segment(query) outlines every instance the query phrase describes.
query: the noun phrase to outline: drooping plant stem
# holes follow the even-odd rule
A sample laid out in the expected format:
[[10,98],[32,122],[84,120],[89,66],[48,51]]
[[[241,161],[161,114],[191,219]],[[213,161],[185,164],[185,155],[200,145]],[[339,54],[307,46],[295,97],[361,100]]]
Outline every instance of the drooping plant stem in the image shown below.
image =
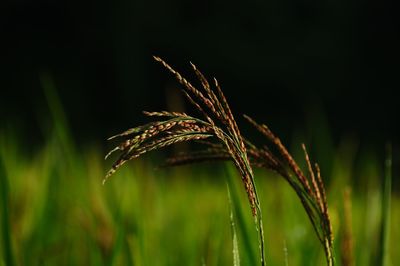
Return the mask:
[[103,182],[118,169],[121,165],[130,160],[138,157],[147,152],[168,146],[179,142],[196,141],[208,139],[214,140],[213,144],[223,149],[225,156],[232,160],[236,168],[239,172],[249,201],[252,214],[255,218],[259,241],[261,265],[266,266],[264,247],[264,236],[260,203],[256,190],[252,168],[248,158],[247,148],[241,134],[229,105],[223,93],[217,80],[214,78],[213,89],[203,74],[198,70],[194,64],[191,65],[202,86],[202,90],[199,90],[183,77],[169,65],[159,57],[154,57],[155,60],[159,62],[174,75],[177,80],[182,85],[182,91],[191,104],[202,114],[203,118],[198,118],[182,113],[162,111],[163,112],[144,112],[148,116],[163,119],[130,129],[122,133],[110,138],[126,138],[123,142],[111,151],[106,157],[119,150],[121,153],[119,157],[107,174]]
[[[163,112],[144,112],[148,117],[156,117],[160,120],[130,129],[111,138],[126,138],[123,142],[109,153],[106,157],[119,149],[121,154],[108,173],[104,181],[127,161],[138,157],[147,152],[168,146],[179,142],[196,141],[208,147],[204,150],[176,156],[167,160],[167,165],[177,165],[210,160],[231,160],[240,174],[248,199],[258,233],[260,257],[262,266],[266,265],[263,223],[260,202],[257,192],[252,166],[262,167],[274,171],[284,178],[294,190],[307,214],[319,241],[323,248],[328,266],[334,266],[332,226],[329,215],[325,189],[318,164],[312,164],[304,144],[302,146],[307,167],[308,174],[304,174],[301,169],[278,137],[264,124],[259,124],[248,116],[243,116],[251,124],[269,141],[269,145],[260,147],[243,138],[227,101],[218,82],[214,77],[213,87],[193,63],[191,65],[201,84],[201,90],[197,89],[179,73],[159,57],[153,57],[174,75],[177,80],[182,86],[182,91],[191,104],[200,112],[202,118],[191,116],[184,113],[161,111]],[[277,152],[271,152],[270,146]]]
[[[247,140],[245,140],[250,163],[254,166],[265,168],[275,172],[285,179],[294,190],[302,204],[317,236],[324,250],[326,261],[328,266],[334,266],[333,243],[333,237],[331,224],[327,204],[325,188],[321,176],[318,164],[313,167],[304,143],[302,146],[308,170],[308,176],[301,170],[297,163],[290,154],[279,138],[273,134],[271,130],[265,125],[259,124],[246,115],[245,117],[254,127],[268,139],[272,147],[278,152],[274,153],[266,146],[258,147]],[[200,141],[208,145],[208,149],[192,154],[189,153],[173,157],[167,160],[167,165],[177,165],[218,159],[221,160],[229,160],[230,158],[221,146],[205,141]]]

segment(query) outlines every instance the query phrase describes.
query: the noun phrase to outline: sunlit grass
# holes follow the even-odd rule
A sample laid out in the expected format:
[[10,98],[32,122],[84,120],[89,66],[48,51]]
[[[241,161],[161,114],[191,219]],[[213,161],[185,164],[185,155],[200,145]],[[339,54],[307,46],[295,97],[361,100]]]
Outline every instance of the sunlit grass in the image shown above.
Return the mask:
[[[225,178],[236,173],[233,169],[215,165],[187,166],[180,168],[156,169],[159,160],[151,157],[145,157],[128,165],[103,187],[101,182],[108,166],[101,156],[104,152],[93,148],[79,151],[79,156],[67,159],[76,163],[76,167],[66,167],[65,159],[56,136],[43,149],[32,156],[26,156],[16,140],[2,136],[1,157],[9,184],[8,197],[11,250],[17,265],[203,265],[233,265],[230,211],[226,180],[240,182],[239,178]],[[288,265],[322,265],[324,261],[323,253],[298,199],[284,181],[263,171],[256,171],[256,179],[265,216],[265,223],[267,250],[270,265],[284,265],[286,245]],[[353,227],[356,262],[374,266],[373,256],[378,254],[381,190],[380,186],[370,185],[364,189],[353,191]],[[257,239],[253,232],[253,219],[249,212],[245,191],[231,189],[231,193],[237,193],[235,210],[242,210],[241,214],[235,213],[235,218],[241,265],[250,265],[253,257],[249,253],[257,253]],[[400,259],[395,247],[400,235],[397,225],[400,217],[398,199],[395,194],[392,199],[390,250],[391,259],[394,263]],[[333,215],[332,219],[336,239],[341,229],[340,217],[342,192],[338,189],[328,191]],[[1,238],[2,265],[8,265],[4,251],[7,243]],[[371,174],[372,184],[379,184],[379,172]],[[230,187],[239,188],[241,183],[231,183]],[[8,218],[2,215],[2,223]]]

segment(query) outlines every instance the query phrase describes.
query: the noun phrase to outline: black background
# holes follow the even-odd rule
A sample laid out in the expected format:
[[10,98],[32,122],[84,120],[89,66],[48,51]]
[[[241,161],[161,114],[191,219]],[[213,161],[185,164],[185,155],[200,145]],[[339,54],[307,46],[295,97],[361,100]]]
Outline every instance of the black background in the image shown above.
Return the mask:
[[221,0],[217,1],[33,1],[21,0],[17,1],[2,1],[0,12],[2,56],[0,115],[2,128],[16,127],[34,144],[44,140],[50,115],[42,88],[41,77],[48,76],[53,80],[75,138],[79,142],[103,141],[107,136],[144,121],[141,110],[179,109],[180,103],[173,77],[152,60],[152,54],[162,57],[191,79],[189,61],[194,62],[208,77],[217,76],[236,114],[247,113],[268,124],[285,137],[290,131],[311,127],[318,133],[319,121],[325,121],[334,140],[350,134],[363,143],[381,145],[388,140],[398,141],[398,98],[396,94],[399,84],[399,31],[396,25],[397,12],[392,3],[385,1],[312,1],[308,0],[234,1]]

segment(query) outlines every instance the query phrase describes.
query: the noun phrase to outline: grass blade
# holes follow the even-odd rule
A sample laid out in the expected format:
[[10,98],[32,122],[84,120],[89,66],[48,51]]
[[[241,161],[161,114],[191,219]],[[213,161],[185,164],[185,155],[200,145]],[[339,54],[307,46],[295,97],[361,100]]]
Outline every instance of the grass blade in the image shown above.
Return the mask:
[[4,165],[3,166],[3,161],[0,157],[0,189],[1,199],[0,197],[1,205],[1,217],[2,229],[3,253],[5,265],[11,266],[15,265],[12,250],[12,246],[10,232],[11,234],[9,214],[8,182]]
[[353,243],[352,217],[351,187],[346,186],[343,193],[343,224],[341,244],[341,260],[343,266],[354,266]]
[[386,156],[385,165],[385,174],[383,191],[382,200],[382,211],[381,230],[381,234],[379,256],[379,264],[383,266],[390,266],[390,233],[391,205],[391,193],[392,171],[392,145],[388,143],[386,152],[387,152]]
[[232,245],[233,261],[233,265],[236,266],[240,266],[240,255],[238,241],[237,237],[236,226],[234,220],[234,216],[233,205],[232,203],[230,190],[228,185],[227,187],[228,191],[228,195],[230,210],[230,218],[232,237]]
[[52,120],[56,136],[59,140],[62,148],[65,154],[68,161],[72,166],[73,162],[73,156],[79,154],[75,152],[75,146],[72,140],[71,131],[68,123],[67,116],[65,112],[59,95],[58,95],[56,87],[54,81],[51,76],[47,73],[41,73],[40,79],[46,101],[48,105],[49,110]]
[[256,249],[254,247],[254,242],[251,238],[251,233],[248,229],[244,211],[242,209],[240,196],[238,193],[238,185],[235,181],[237,180],[236,175],[234,168],[227,164],[225,166],[227,182],[230,193],[232,204],[233,212],[235,217],[234,218],[237,222],[238,228],[242,241],[242,245],[244,248],[244,254],[246,258],[249,265],[258,265],[258,258]]
[[288,251],[286,241],[284,241],[284,260],[285,264],[283,265],[288,266],[289,266]]

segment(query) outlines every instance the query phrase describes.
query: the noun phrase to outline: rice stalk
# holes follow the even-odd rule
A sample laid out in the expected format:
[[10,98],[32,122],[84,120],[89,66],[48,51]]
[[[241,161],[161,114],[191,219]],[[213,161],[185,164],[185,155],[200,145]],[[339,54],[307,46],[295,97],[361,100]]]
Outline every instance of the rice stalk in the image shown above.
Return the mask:
[[295,191],[301,202],[309,218],[317,236],[324,249],[327,265],[331,266],[334,265],[333,246],[333,239],[332,228],[329,216],[325,188],[321,176],[318,164],[312,165],[304,143],[302,146],[309,174],[308,177],[306,176],[278,137],[274,135],[270,129],[266,125],[257,123],[248,116],[244,116],[248,121],[271,142],[273,146],[279,153],[274,155],[266,145],[259,150],[253,145],[253,150],[254,161],[258,161],[261,166],[264,160],[264,167],[274,170],[286,180]]
[[252,124],[265,136],[273,143],[279,154],[275,156],[268,150],[258,152],[269,156],[264,156],[264,159],[268,160],[268,158],[273,161],[266,164],[286,179],[295,191],[299,198],[312,224],[318,238],[324,249],[327,265],[334,265],[333,246],[333,239],[332,228],[329,216],[325,190],[318,164],[315,164],[313,169],[308,153],[304,144],[302,146],[309,174],[307,178],[296,162],[287,150],[278,137],[273,134],[266,125],[259,125],[249,117],[245,116],[248,121]]
[[[332,228],[329,216],[325,189],[318,164],[312,164],[304,144],[301,145],[303,149],[308,172],[308,176],[306,176],[278,137],[274,135],[270,129],[265,125],[257,123],[248,116],[244,116],[250,123],[272,143],[272,147],[277,150],[277,154],[273,153],[266,145],[260,148],[256,146],[249,141],[245,140],[250,163],[254,166],[268,169],[277,173],[286,180],[295,191],[303,206],[308,216],[319,241],[322,244],[328,266],[334,265],[333,244],[333,239]],[[199,158],[201,162],[216,158],[221,159],[229,159],[219,145],[205,142],[210,148],[198,154],[190,154],[179,155],[167,160],[167,164],[172,165],[177,165],[195,162]]]
[[252,214],[255,218],[256,228],[258,232],[260,248],[261,265],[265,266],[264,241],[264,237],[260,204],[257,193],[252,168],[248,158],[246,146],[228,103],[223,93],[217,80],[213,79],[213,89],[208,81],[195,65],[191,63],[192,68],[201,83],[202,90],[197,89],[178,72],[159,57],[153,57],[156,61],[162,64],[165,68],[171,72],[182,86],[182,91],[186,97],[202,115],[202,119],[190,116],[184,113],[180,113],[164,111],[160,112],[145,112],[144,114],[150,117],[156,117],[160,120],[129,129],[109,139],[120,138],[126,138],[121,143],[107,154],[106,158],[116,151],[120,151],[120,155],[107,174],[103,181],[103,183],[120,167],[126,162],[136,158],[147,152],[169,146],[179,142],[195,141],[209,139],[218,141],[224,156],[232,160],[240,174],[245,189],[248,197]]

